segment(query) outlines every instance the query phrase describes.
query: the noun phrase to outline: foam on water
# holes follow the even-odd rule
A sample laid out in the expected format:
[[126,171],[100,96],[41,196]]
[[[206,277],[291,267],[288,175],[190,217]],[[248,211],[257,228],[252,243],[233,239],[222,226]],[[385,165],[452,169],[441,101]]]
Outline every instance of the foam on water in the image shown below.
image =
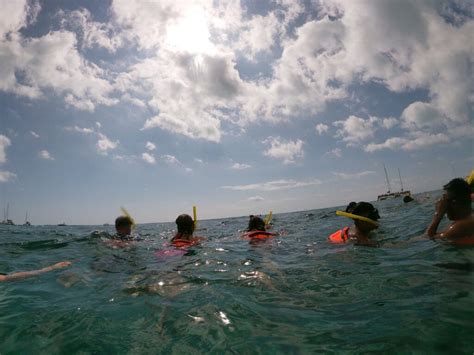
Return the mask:
[[349,224],[349,220],[334,215],[335,208],[275,215],[273,220],[276,230],[285,230],[287,235],[253,245],[240,238],[238,231],[246,227],[247,217],[201,221],[199,234],[208,238],[201,246],[194,247],[187,252],[166,252],[162,244],[171,238],[173,224],[138,225],[138,230],[145,238],[127,250],[107,248],[98,238],[89,237],[95,226],[41,227],[0,227],[0,273],[35,269],[63,260],[74,260],[73,267],[19,282],[0,283],[0,353],[148,353],[171,352],[301,353],[337,351],[356,352],[380,351],[401,352],[450,352],[473,353],[473,267],[474,249],[454,247],[420,237],[431,219],[434,197],[422,203],[403,204],[399,199],[377,203],[382,219],[376,238],[381,243],[379,248],[328,245],[325,238],[335,230]]

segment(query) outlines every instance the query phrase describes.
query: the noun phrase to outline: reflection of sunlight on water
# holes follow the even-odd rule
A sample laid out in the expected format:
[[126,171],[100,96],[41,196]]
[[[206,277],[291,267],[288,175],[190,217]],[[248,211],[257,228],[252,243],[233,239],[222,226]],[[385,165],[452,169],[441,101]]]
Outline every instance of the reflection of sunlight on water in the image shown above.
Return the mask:
[[224,325],[228,325],[232,323],[231,322],[227,316],[223,311],[219,311],[218,313],[217,311],[217,315],[220,320],[221,320]]

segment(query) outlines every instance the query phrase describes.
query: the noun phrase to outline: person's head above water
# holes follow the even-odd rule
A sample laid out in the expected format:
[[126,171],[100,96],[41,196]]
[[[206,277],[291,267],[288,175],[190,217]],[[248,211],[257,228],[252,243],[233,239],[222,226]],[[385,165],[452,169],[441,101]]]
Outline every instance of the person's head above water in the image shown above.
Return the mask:
[[[376,222],[380,217],[377,209],[371,204],[367,202],[360,202],[356,203],[354,202],[350,202],[346,209],[346,212],[356,215],[368,218]],[[372,223],[355,219],[354,218],[354,223],[356,227],[365,232],[367,232],[379,228]]]
[[249,217],[248,230],[249,231],[265,231],[265,223],[262,218],[252,215]]
[[463,219],[467,217],[471,214],[471,196],[470,198],[471,190],[469,184],[463,179],[459,178],[455,178],[442,187],[445,191],[445,195],[448,202],[446,212],[449,219],[454,220]]
[[132,228],[133,222],[130,217],[126,216],[120,216],[116,218],[115,222],[115,226],[117,234],[121,236],[127,236],[131,234],[131,230]]
[[176,221],[178,232],[179,234],[183,234],[192,235],[194,231],[194,222],[191,216],[190,216],[186,214],[182,214],[177,217]]

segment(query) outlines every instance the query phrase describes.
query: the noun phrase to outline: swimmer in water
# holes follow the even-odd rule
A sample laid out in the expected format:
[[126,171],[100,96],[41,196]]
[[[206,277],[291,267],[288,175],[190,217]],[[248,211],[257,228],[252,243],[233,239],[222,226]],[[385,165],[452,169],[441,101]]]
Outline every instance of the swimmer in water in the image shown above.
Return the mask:
[[0,276],[0,282],[9,281],[14,281],[23,279],[35,276],[52,271],[68,267],[72,264],[70,261],[63,261],[47,267],[41,269],[29,271],[12,273],[13,274],[1,275]]
[[193,237],[194,229],[194,222],[191,216],[184,214],[179,215],[176,220],[177,232],[171,240],[171,244],[177,247],[185,247],[199,244],[204,238],[200,237]]
[[260,217],[258,216],[250,215],[249,217],[249,221],[248,225],[247,232],[258,231],[266,231],[266,228],[264,220]]
[[[337,244],[345,243],[354,240],[356,245],[372,246],[377,246],[377,243],[371,240],[370,236],[370,232],[378,228],[377,220],[380,218],[378,211],[373,205],[367,202],[350,202],[346,209],[346,213],[354,214],[354,225],[350,227],[346,227],[334,233],[328,237],[329,242]],[[357,219],[357,215],[361,217],[369,220],[363,220]]]
[[130,217],[126,216],[120,216],[116,218],[115,222],[116,234],[111,238],[115,240],[126,241],[134,240],[133,239],[131,235],[133,222]]
[[277,235],[277,233],[266,232],[267,227],[264,220],[260,216],[249,215],[249,221],[247,231],[242,234],[242,238],[248,238],[252,240],[266,239]]
[[115,223],[116,233],[113,235],[111,235],[106,232],[96,234],[106,239],[104,241],[105,243],[113,248],[125,248],[129,246],[131,241],[138,240],[132,234],[132,227],[134,223],[129,216],[120,216],[116,218]]
[[[472,213],[471,200],[471,191],[468,183],[460,177],[452,180],[447,184],[443,188],[445,192],[441,198],[437,201],[433,218],[431,223],[426,232],[430,238],[450,239],[453,243],[474,244],[474,217]],[[446,213],[449,220],[453,221],[446,229],[441,232],[437,231],[440,223]]]

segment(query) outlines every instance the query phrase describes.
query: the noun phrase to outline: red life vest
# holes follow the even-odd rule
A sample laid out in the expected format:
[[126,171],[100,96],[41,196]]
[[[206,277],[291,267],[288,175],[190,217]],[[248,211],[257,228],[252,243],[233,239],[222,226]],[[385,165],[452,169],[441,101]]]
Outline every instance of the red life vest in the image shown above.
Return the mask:
[[460,238],[452,239],[449,240],[451,244],[461,246],[465,246],[474,245],[474,236],[469,236],[471,237],[464,237]]
[[331,243],[338,244],[346,243],[348,241],[349,237],[349,227],[346,227],[342,229],[335,232],[328,237],[328,241]]
[[275,236],[277,234],[264,231],[250,231],[242,234],[242,237],[252,239],[267,239]]

